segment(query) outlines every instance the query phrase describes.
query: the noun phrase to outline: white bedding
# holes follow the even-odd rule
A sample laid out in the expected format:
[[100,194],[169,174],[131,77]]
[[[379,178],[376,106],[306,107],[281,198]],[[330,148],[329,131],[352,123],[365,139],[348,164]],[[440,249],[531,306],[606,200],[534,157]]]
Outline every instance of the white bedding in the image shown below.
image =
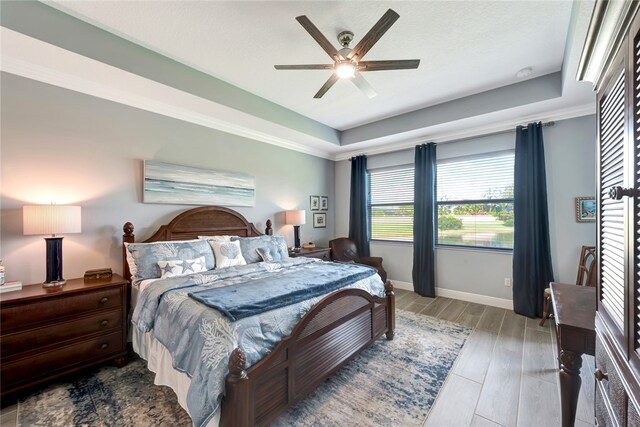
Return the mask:
[[[134,351],[147,362],[148,369],[155,374],[154,384],[168,386],[173,390],[177,397],[178,402],[183,409],[189,413],[186,402],[186,397],[191,381],[189,377],[184,373],[178,371],[173,368],[173,360],[169,351],[158,341],[153,336],[153,332],[142,333],[137,329],[133,327],[132,336],[132,342]],[[220,410],[207,424],[206,427],[218,427],[220,420]],[[144,282],[151,282],[157,279],[151,279]]]

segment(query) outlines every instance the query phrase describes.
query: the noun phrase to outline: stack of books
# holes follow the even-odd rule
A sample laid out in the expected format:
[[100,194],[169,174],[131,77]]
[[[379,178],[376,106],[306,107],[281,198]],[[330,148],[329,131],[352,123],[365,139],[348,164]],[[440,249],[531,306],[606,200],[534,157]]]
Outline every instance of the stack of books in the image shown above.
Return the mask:
[[20,290],[22,287],[22,282],[18,281],[10,281],[0,286],[0,293],[8,292],[13,291]]

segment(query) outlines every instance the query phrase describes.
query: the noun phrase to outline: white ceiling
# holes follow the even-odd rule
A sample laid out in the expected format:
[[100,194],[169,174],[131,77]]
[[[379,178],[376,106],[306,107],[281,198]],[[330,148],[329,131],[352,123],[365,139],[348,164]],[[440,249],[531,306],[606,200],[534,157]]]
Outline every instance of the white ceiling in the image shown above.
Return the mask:
[[[525,67],[533,67],[531,78],[561,70],[564,63],[578,64],[579,49],[565,47],[571,19],[572,1],[391,1],[340,1],[336,2],[314,1],[70,1],[54,0],[53,6],[95,25],[334,128],[344,130],[436,104],[518,82],[516,72]],[[401,16],[366,56],[367,60],[422,59],[418,70],[387,71],[363,73],[379,95],[370,100],[348,81],[339,81],[321,100],[311,98],[330,75],[330,71],[275,71],[273,64],[330,63],[330,59],[294,18],[305,14],[330,41],[337,43],[336,34],[344,29],[355,33],[353,47],[389,7]],[[591,99],[588,86],[585,90],[564,89],[562,102],[554,104],[553,108],[582,105]],[[584,33],[588,21],[588,17],[579,21],[578,33]],[[564,57],[566,51],[573,57],[571,61]],[[566,74],[574,80],[575,71]]]

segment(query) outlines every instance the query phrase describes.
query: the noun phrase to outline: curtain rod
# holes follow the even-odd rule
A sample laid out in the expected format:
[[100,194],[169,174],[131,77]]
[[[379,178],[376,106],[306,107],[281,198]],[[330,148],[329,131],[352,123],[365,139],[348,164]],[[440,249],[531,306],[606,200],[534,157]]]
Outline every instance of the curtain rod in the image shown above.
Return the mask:
[[[515,131],[515,128],[519,126],[527,126],[528,124],[524,125],[516,124],[513,128],[496,131],[483,134],[456,139],[451,140],[444,142],[433,142],[437,145],[442,144],[447,144],[454,141],[463,141],[469,139],[498,134],[501,133],[511,132]],[[556,122],[552,121],[542,122],[542,127],[548,127],[555,126]],[[405,147],[400,150],[410,150],[414,147]],[[352,156],[347,160],[351,161],[356,156]],[[374,156],[378,156],[378,153],[375,153]],[[364,155],[363,153],[358,155]],[[529,122],[532,123],[537,123],[535,122]],[[379,154],[384,154],[383,152]]]
[[[542,126],[545,127],[550,127],[555,125],[555,123],[554,121],[551,121],[547,122],[542,122]],[[525,124],[521,124],[515,126],[521,126],[525,127],[528,126],[529,123]],[[531,122],[534,123],[536,122]]]
[[[462,141],[473,138],[491,135],[492,134],[498,134],[503,133],[510,132],[514,131],[516,127],[521,126],[527,127],[528,123],[523,125],[519,124],[516,124],[513,129],[507,129],[486,134],[482,134],[477,136],[472,136],[459,139],[457,140]],[[555,125],[555,121],[550,121],[546,122],[542,122],[542,127],[551,127]],[[350,161],[357,156],[353,156],[348,159]],[[449,143],[453,141],[440,142],[443,143]],[[412,149],[409,147],[405,148],[406,149]],[[536,123],[535,121],[529,123]],[[441,143],[435,143],[437,145]],[[373,154],[376,155],[378,154]]]

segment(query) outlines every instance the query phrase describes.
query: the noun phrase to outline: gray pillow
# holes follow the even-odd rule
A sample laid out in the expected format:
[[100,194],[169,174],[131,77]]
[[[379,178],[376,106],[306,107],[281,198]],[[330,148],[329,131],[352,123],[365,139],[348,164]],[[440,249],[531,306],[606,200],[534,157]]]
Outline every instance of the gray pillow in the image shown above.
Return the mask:
[[148,279],[161,277],[161,272],[158,262],[163,261],[167,261],[192,260],[204,256],[206,269],[209,270],[213,269],[215,265],[215,261],[212,249],[207,240],[191,240],[189,241],[174,241],[143,243],[129,243],[125,244],[128,256],[127,256],[131,274],[134,281],[138,281]]
[[232,237],[231,241],[239,241],[242,254],[248,264],[259,262],[263,260],[256,249],[274,245],[277,249],[278,254],[279,252],[280,259],[284,259],[288,258],[288,250],[283,237],[276,235],[271,236],[267,235],[255,237]]
[[267,262],[280,261],[288,258],[288,252],[283,255],[278,245],[272,242],[269,246],[262,247],[255,249],[263,261]]

